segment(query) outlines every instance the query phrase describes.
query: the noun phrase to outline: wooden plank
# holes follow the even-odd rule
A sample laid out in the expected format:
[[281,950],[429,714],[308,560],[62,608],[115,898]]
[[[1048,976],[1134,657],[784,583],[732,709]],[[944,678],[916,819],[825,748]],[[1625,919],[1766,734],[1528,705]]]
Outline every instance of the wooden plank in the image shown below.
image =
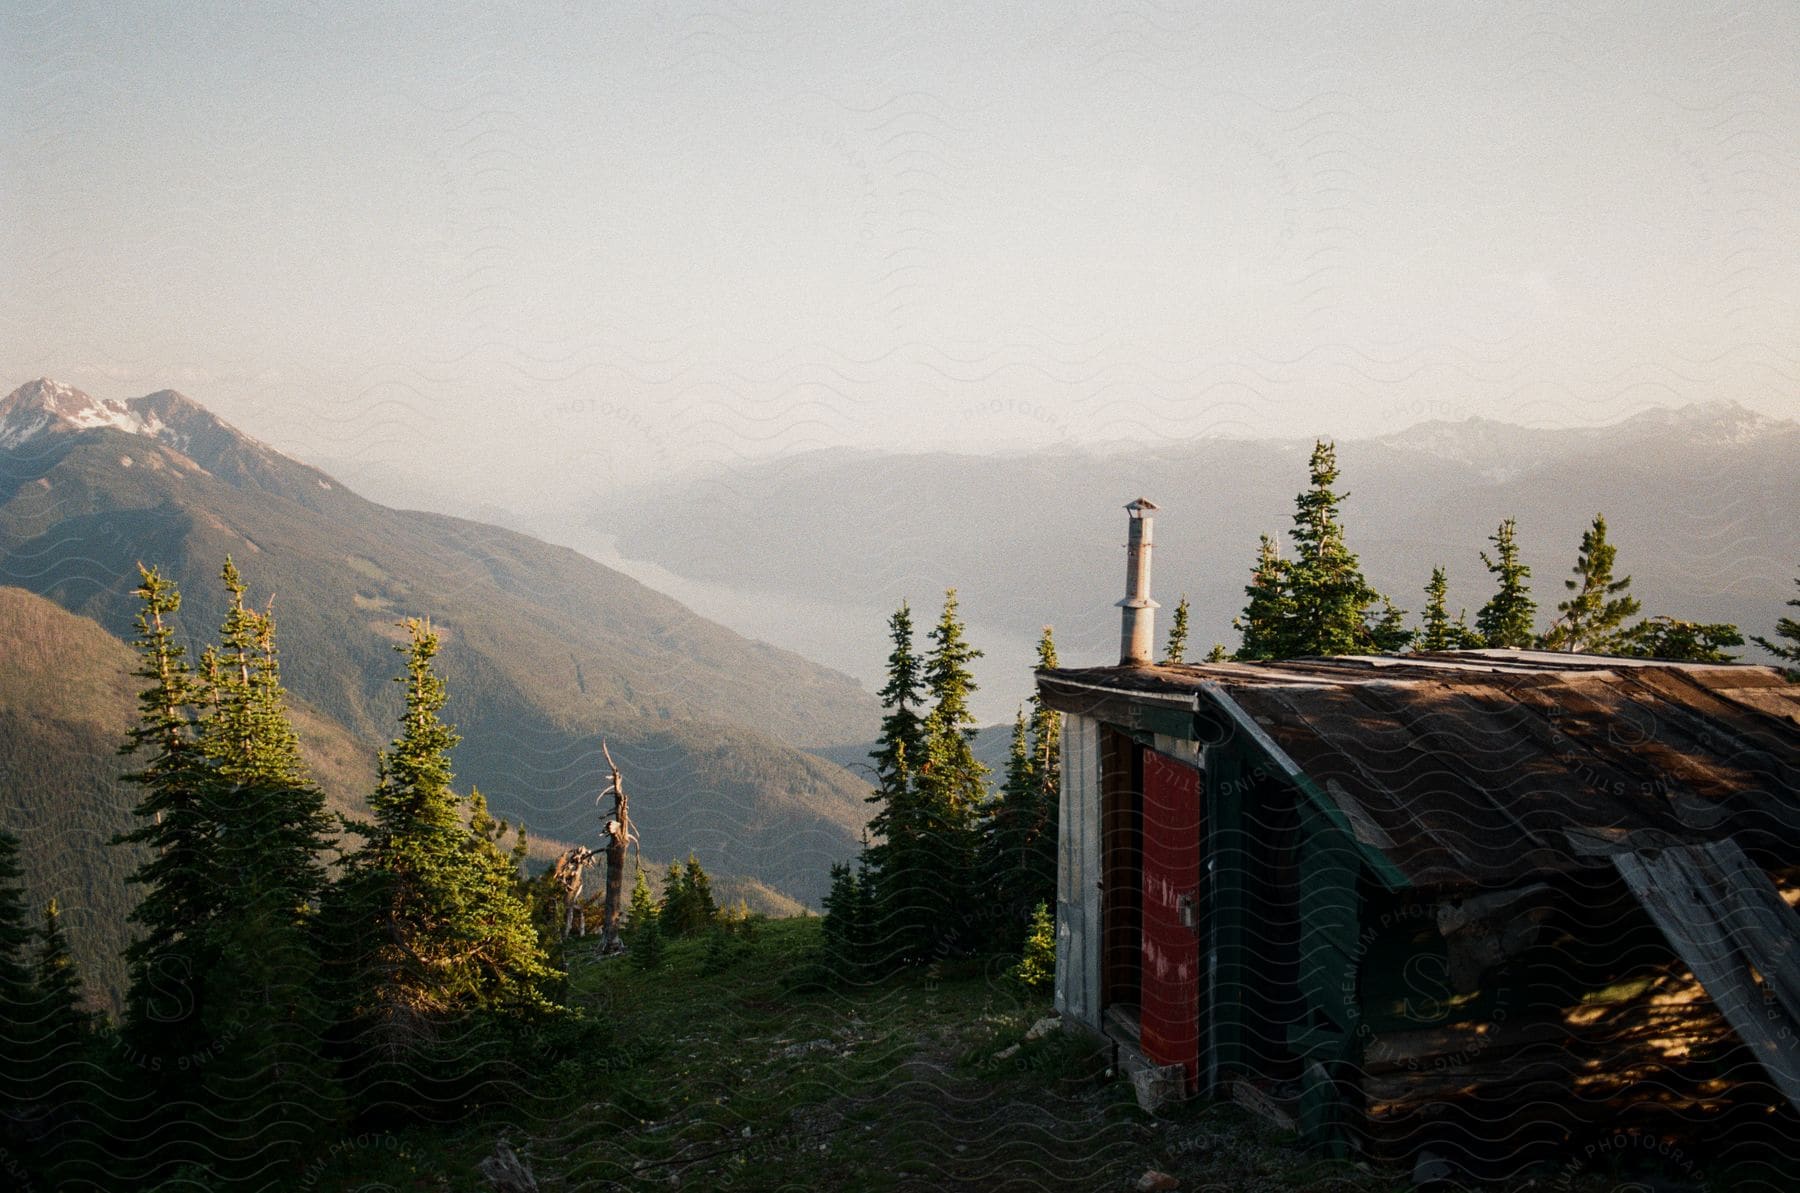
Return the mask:
[[1096,1030],[1100,1027],[1098,985],[1100,935],[1098,913],[1098,724],[1089,717],[1067,714],[1062,734],[1063,776],[1059,810],[1059,837],[1055,1006],[1067,1018]]
[[1435,1069],[1448,1069],[1456,1065],[1472,1067],[1477,1060],[1504,1056],[1523,1048],[1567,1042],[1574,1033],[1560,1020],[1534,1020],[1514,1024],[1462,1023],[1374,1035],[1362,1050],[1362,1071],[1370,1075],[1402,1070],[1414,1073]]
[[[1790,769],[1794,754],[1791,723],[1800,702],[1785,683],[1763,689],[1765,697],[1703,681],[1701,677],[1669,668],[1627,673],[1628,681],[1658,693],[1694,719],[1714,754],[1742,766],[1749,757],[1757,758],[1751,768],[1759,770],[1777,762],[1777,756],[1788,760]],[[1749,715],[1733,715],[1736,710]]]
[[1274,1097],[1247,1080],[1240,1079],[1230,1082],[1230,1091],[1233,1101],[1282,1130],[1293,1131],[1296,1126],[1295,1118],[1276,1101]]
[[1242,1071],[1244,1059],[1243,1001],[1250,993],[1244,948],[1244,860],[1242,824],[1248,753],[1239,739],[1208,750],[1203,776],[1203,872],[1206,876],[1205,981],[1203,989],[1205,1085],[1208,1092],[1216,1091],[1225,1075]]
[[[1766,1001],[1750,970],[1764,973],[1781,969],[1781,958],[1761,955],[1764,941],[1731,933],[1732,906],[1758,899],[1745,869],[1719,865],[1703,847],[1673,847],[1654,855],[1620,853],[1611,859],[1632,892],[1694,974],[1729,1023],[1789,1101],[1800,1108],[1800,1009],[1778,997]],[[1800,937],[1800,916],[1788,908],[1784,916],[1766,907],[1789,939]],[[1737,889],[1735,900],[1724,892]]]
[[1727,697],[1733,702],[1782,721],[1791,726],[1800,728],[1800,703],[1792,693],[1779,689],[1762,688],[1754,689],[1737,688],[1715,690],[1716,694]]
[[1790,1012],[1800,1011],[1800,939],[1791,928],[1794,914],[1770,878],[1729,838],[1703,846],[1716,873],[1726,877],[1723,893],[1731,937],[1741,943],[1758,971]]
[[1147,710],[1156,709],[1183,714],[1177,730],[1166,730],[1185,736],[1192,736],[1192,713],[1196,705],[1196,696],[1190,692],[1176,693],[1123,689],[1040,675],[1038,682],[1038,693],[1046,706],[1066,714],[1079,715],[1119,726],[1137,729],[1140,715]]

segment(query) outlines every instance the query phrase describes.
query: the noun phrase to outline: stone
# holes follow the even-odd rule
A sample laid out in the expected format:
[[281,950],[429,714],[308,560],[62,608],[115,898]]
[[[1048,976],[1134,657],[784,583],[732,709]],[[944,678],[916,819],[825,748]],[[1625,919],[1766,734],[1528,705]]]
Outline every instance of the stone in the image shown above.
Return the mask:
[[1018,1053],[1022,1046],[1016,1043],[995,1054],[995,1060],[1005,1060],[1009,1059]]
[[1412,1183],[1416,1186],[1432,1185],[1452,1181],[1457,1175],[1455,1166],[1446,1158],[1430,1150],[1424,1150],[1418,1155],[1412,1175]]
[[1154,1169],[1147,1169],[1136,1183],[1135,1188],[1141,1193],[1158,1193],[1162,1191],[1177,1190],[1180,1182],[1170,1174]]
[[1185,1094],[1185,1075],[1183,1067],[1179,1065],[1165,1066],[1146,1066],[1131,1073],[1131,1077],[1138,1104],[1146,1113],[1155,1114],[1164,1106],[1181,1100]]
[[1035,1041],[1061,1028],[1060,1016],[1052,1016],[1039,1019],[1026,1034],[1025,1039],[1029,1041]]
[[488,1182],[490,1187],[498,1193],[538,1193],[539,1186],[529,1164],[515,1153],[503,1135],[496,1142],[495,1154],[478,1163],[478,1171]]

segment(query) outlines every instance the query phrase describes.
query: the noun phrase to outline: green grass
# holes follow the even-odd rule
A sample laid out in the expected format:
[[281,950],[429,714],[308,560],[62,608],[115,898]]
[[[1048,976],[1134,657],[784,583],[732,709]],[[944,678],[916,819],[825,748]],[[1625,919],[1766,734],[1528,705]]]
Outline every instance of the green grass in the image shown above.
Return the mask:
[[1108,1079],[1105,1057],[1079,1037],[1061,1033],[1022,1043],[1029,1026],[1050,1012],[1048,1000],[1006,981],[1001,958],[906,974],[859,989],[796,994],[793,979],[817,947],[819,920],[762,921],[751,940],[734,939],[722,963],[705,940],[671,941],[662,968],[646,972],[627,959],[597,961],[579,941],[571,947],[571,999],[614,1025],[617,1055],[567,1058],[543,1079],[563,1092],[446,1133],[421,1129],[341,1147],[314,1175],[313,1188],[484,1189],[475,1167],[502,1133],[529,1159],[543,1189],[919,1190],[951,1188],[1046,1191],[1128,1188],[1148,1166],[1177,1174],[1186,1188],[1375,1190],[1394,1187],[1393,1175],[1316,1162],[1234,1108],[1195,1102],[1158,1121],[1140,1112],[1126,1083]]
[[[1051,1006],[1003,977],[1009,959],[966,960],[850,990],[795,992],[820,940],[817,918],[758,922],[752,939],[733,938],[722,959],[706,940],[670,941],[662,968],[645,972],[628,958],[598,961],[585,941],[571,946],[571,1000],[611,1023],[617,1050],[604,1056],[568,1056],[543,1071],[541,1096],[456,1128],[361,1134],[339,1142],[299,1186],[306,1189],[487,1190],[476,1169],[502,1135],[529,1161],[544,1193],[591,1189],[771,1191],[860,1190],[891,1193],[949,1189],[1033,1193],[1130,1189],[1148,1167],[1171,1173],[1185,1190],[1273,1193],[1315,1189],[1347,1193],[1392,1193],[1412,1187],[1407,1172],[1315,1158],[1294,1139],[1234,1105],[1193,1100],[1153,1118],[1139,1110],[1128,1083],[1110,1077],[1105,1056],[1079,1035],[1057,1032],[1027,1043],[1023,1035]],[[1618,1173],[1592,1162],[1547,1170],[1536,1187],[1595,1193],[1620,1188]],[[1766,1164],[1749,1184],[1770,1189]]]

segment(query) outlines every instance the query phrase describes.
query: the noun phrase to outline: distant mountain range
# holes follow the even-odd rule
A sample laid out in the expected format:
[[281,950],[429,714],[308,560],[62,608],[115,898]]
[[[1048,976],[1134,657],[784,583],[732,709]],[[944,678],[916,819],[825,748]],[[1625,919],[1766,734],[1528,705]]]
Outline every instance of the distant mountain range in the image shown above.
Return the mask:
[[[1162,627],[1184,592],[1193,604],[1193,653],[1238,642],[1230,620],[1241,608],[1259,533],[1274,534],[1287,551],[1294,495],[1306,486],[1309,441],[1205,439],[1143,446],[1125,444],[1002,455],[825,450],[723,470],[642,494],[604,514],[604,529],[621,528],[616,551],[702,585],[732,585],[746,594],[830,596],[865,608],[891,609],[903,598],[933,611],[944,587],[957,586],[965,615],[1013,636],[999,673],[1020,696],[1029,689],[1027,643],[1043,624],[1054,624],[1065,661],[1098,662],[1117,651],[1117,600],[1123,591],[1124,502],[1143,494],[1159,505],[1153,585]],[[1481,419],[1425,423],[1401,433],[1338,443],[1349,540],[1374,585],[1416,614],[1433,565],[1448,567],[1452,604],[1473,614],[1493,590],[1478,555],[1502,518],[1515,517],[1544,623],[1553,615],[1585,526],[1600,511],[1646,613],[1732,622],[1768,635],[1800,565],[1800,422],[1768,418],[1729,403],[1649,412],[1611,426],[1577,430],[1534,430]],[[827,658],[799,635],[777,641]]]
[[[229,552],[260,601],[274,595],[285,679],[297,700],[318,776],[340,807],[357,808],[400,708],[396,622],[409,615],[429,615],[446,642],[439,660],[451,694],[446,714],[464,737],[454,756],[460,786],[478,785],[498,814],[526,824],[541,846],[594,838],[603,735],[623,770],[648,857],[675,857],[695,849],[707,866],[780,907],[819,896],[830,862],[851,853],[867,815],[862,781],[802,749],[872,738],[879,706],[854,680],[706,621],[678,603],[575,552],[477,522],[384,507],[358,497],[325,474],[250,438],[172,390],[115,402],[41,379],[0,400],[0,585],[20,590],[0,602],[0,642],[25,642],[42,633],[62,645],[34,675],[0,664],[0,715],[10,716],[0,787],[3,820],[58,866],[114,883],[118,865],[89,862],[132,798],[112,780],[123,763],[110,755],[133,705],[129,650],[137,561],[160,566],[182,589],[181,630],[195,640],[211,639],[224,606],[216,572]],[[81,831],[59,828],[48,806],[85,802]],[[52,680],[61,666],[84,679],[68,688]]]

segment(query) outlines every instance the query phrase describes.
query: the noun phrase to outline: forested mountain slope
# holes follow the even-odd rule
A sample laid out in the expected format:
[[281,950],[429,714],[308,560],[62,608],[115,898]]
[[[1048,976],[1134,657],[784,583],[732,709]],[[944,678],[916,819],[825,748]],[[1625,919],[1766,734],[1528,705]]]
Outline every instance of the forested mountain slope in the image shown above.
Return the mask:
[[[677,603],[572,551],[479,523],[379,506],[349,492],[325,475],[242,435],[191,401],[167,391],[127,402],[103,402],[54,382],[33,382],[0,402],[0,584],[27,589],[93,621],[113,636],[113,663],[125,662],[139,561],[159,566],[184,592],[180,631],[194,644],[212,638],[224,605],[216,574],[227,553],[235,559],[258,606],[273,594],[285,681],[300,703],[336,724],[303,736],[356,742],[367,769],[399,710],[394,645],[403,616],[429,616],[445,642],[439,661],[451,695],[446,715],[464,737],[454,757],[460,786],[478,785],[497,814],[525,823],[535,838],[594,839],[603,735],[625,772],[649,856],[699,854],[714,873],[758,880],[785,895],[815,900],[829,863],[852,852],[866,812],[860,780],[797,746],[870,738],[878,718],[875,700],[845,677],[707,622]],[[65,741],[60,751],[98,764],[118,733],[94,721],[92,750]],[[7,784],[8,819],[25,798]]]
[[[58,901],[77,961],[102,1000],[124,983],[122,949],[129,936],[128,913],[138,893],[124,881],[141,859],[137,851],[108,845],[114,835],[136,827],[132,811],[141,793],[119,777],[133,765],[117,752],[137,712],[136,655],[98,624],[18,587],[0,587],[0,778],[0,823],[20,837],[25,886],[36,906],[53,897]],[[306,763],[337,811],[361,813],[374,778],[374,754],[334,722],[297,701],[293,711]]]

